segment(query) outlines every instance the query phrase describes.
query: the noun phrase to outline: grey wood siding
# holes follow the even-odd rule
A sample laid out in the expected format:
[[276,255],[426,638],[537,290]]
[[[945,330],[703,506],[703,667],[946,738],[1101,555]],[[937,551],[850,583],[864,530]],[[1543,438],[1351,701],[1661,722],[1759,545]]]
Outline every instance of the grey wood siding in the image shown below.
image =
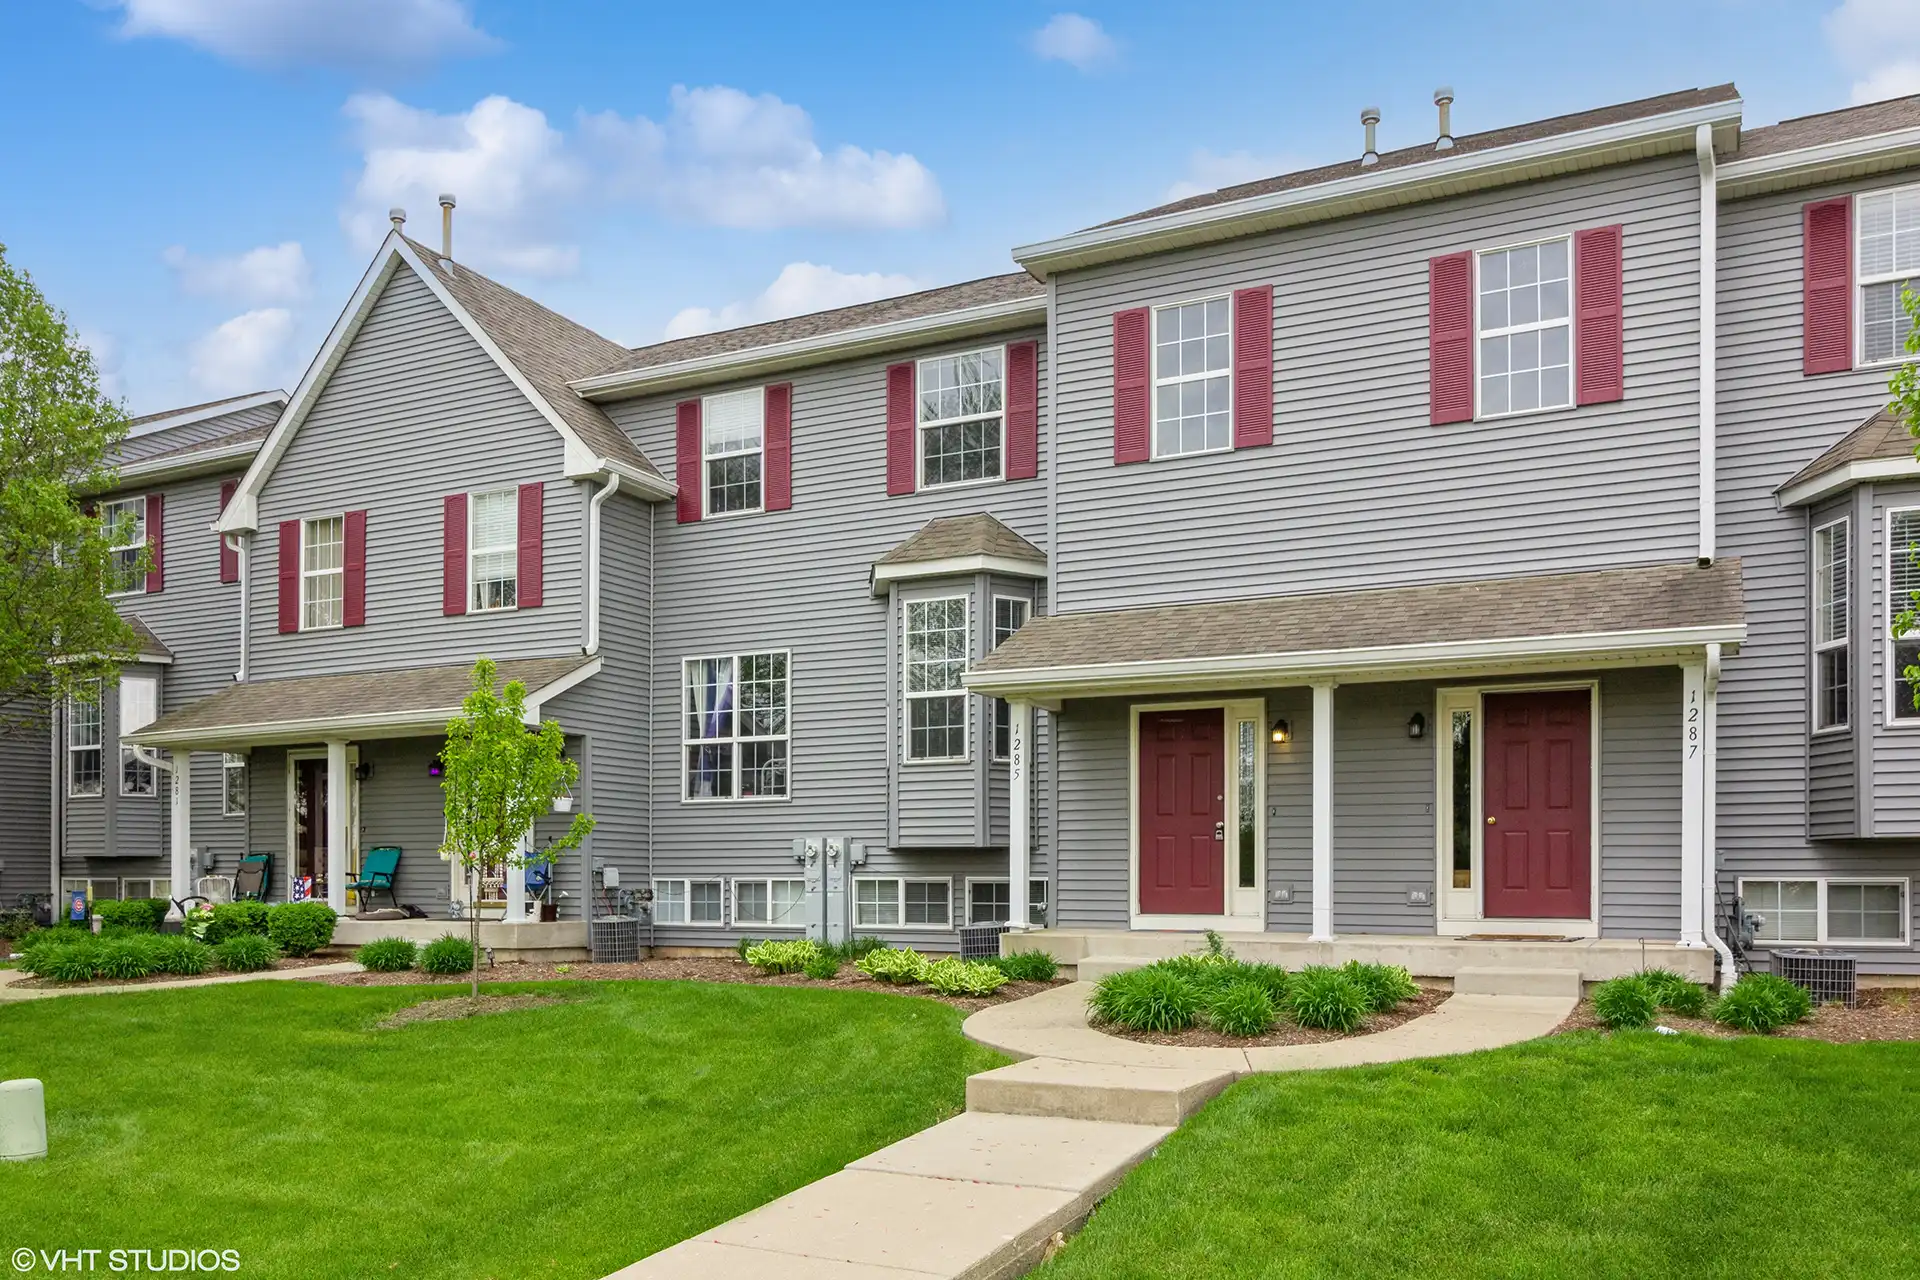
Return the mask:
[[1601,935],[1671,941],[1679,937],[1682,755],[1682,677],[1677,667],[1611,671],[1601,678],[1599,695],[1601,732],[1598,798],[1601,840],[1598,890]]
[[[1057,612],[1681,560],[1694,555],[1697,526],[1698,177],[1690,158],[1657,160],[1064,274],[1056,279],[1058,487],[1053,595]],[[1624,224],[1625,401],[1437,428],[1428,425],[1428,259],[1435,254],[1514,243],[1619,222]],[[1113,466],[1111,313],[1124,308],[1179,302],[1265,282],[1275,286],[1275,438],[1272,447]]]
[[19,894],[51,892],[51,736],[44,721],[39,726],[0,731],[0,908],[10,907]]
[[[1270,690],[1266,696],[1266,727],[1282,717],[1288,721],[1291,735],[1289,744],[1267,744],[1266,841],[1268,903],[1267,928],[1278,931],[1306,933],[1311,929],[1312,889],[1312,694],[1308,688]],[[1291,886],[1292,902],[1274,903],[1273,891],[1282,886]]]
[[1898,666],[1892,662],[1891,641],[1893,620],[1909,603],[1891,590],[1889,531],[1891,512],[1920,507],[1920,486],[1910,482],[1882,482],[1860,486],[1862,508],[1869,512],[1867,543],[1861,559],[1867,571],[1859,591],[1864,619],[1861,670],[1865,673],[1861,743],[1860,775],[1869,833],[1879,838],[1920,836],[1920,729],[1920,719],[1896,720]]
[[[799,876],[791,851],[795,837],[843,835],[868,847],[867,875],[952,875],[956,919],[963,918],[964,876],[1006,875],[1005,852],[890,852],[889,792],[897,761],[893,604],[870,593],[871,563],[935,517],[986,511],[1044,550],[1046,545],[1046,477],[888,496],[885,475],[885,367],[909,359],[1041,335],[1022,331],[918,352],[829,364],[777,378],[792,383],[792,509],[678,523],[671,505],[658,508],[652,716],[651,720],[653,873],[657,877]],[[790,651],[790,798],[771,802],[690,802],[682,799],[681,664],[688,657],[771,650]],[[675,458],[674,415],[678,400],[761,384],[755,381],[607,405],[610,415],[652,458]],[[655,933],[660,946],[713,946],[731,943],[736,930],[661,927]],[[1035,876],[1048,875],[1044,786],[1036,822]],[[977,811],[978,789],[969,780],[964,800],[956,790],[952,810]],[[1047,462],[1044,343],[1041,374],[1042,468]],[[905,841],[929,838],[904,810]],[[989,704],[977,698],[976,733]],[[931,947],[933,935],[901,933]]]
[[[418,278],[404,267],[394,274],[263,488],[249,577],[252,639],[250,678],[394,668],[470,660],[482,654],[525,658],[578,652],[581,641],[581,499],[578,487],[565,481],[561,437]],[[544,604],[541,608],[442,616],[443,499],[450,494],[501,488],[544,480]],[[329,516],[356,509],[368,510],[365,626],[283,635],[277,632],[277,525],[283,520]]]
[[1068,702],[1055,720],[1060,755],[1057,767],[1057,925],[1071,928],[1127,928],[1130,916],[1129,709],[1125,700],[1106,699]]
[[[1738,876],[1920,875],[1920,843],[1884,839],[1865,847],[1809,833],[1810,807],[1837,816],[1848,801],[1827,794],[1826,772],[1812,765],[1810,726],[1808,516],[1804,510],[1781,510],[1772,495],[1776,487],[1886,403],[1887,368],[1865,369],[1808,378],[1801,373],[1802,205],[1810,200],[1913,180],[1912,173],[1725,203],[1720,220],[1717,508],[1720,551],[1742,557],[1749,638],[1726,663],[1719,690],[1718,845],[1722,892],[1731,895]],[[1875,770],[1894,772],[1905,754],[1920,753],[1920,739],[1891,734],[1873,742]],[[1920,959],[1911,950],[1858,952],[1863,971],[1920,971]],[[1842,735],[1835,750],[1850,749],[1853,735]]]
[[[1408,905],[1408,889],[1433,887],[1436,878],[1434,749],[1431,739],[1409,739],[1406,724],[1415,711],[1433,717],[1433,688],[1425,684],[1369,684],[1338,687],[1334,692],[1334,769],[1333,920],[1335,933],[1433,933],[1434,907]],[[1309,773],[1305,801],[1311,811],[1311,779]]]

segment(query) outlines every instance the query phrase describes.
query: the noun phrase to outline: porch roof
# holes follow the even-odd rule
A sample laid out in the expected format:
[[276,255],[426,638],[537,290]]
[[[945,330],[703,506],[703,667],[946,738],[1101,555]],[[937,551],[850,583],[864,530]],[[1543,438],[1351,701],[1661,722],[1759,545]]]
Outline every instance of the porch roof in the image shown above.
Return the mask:
[[[461,664],[242,682],[168,713],[126,738],[130,743],[157,748],[228,749],[340,739],[371,739],[442,733],[471,688],[471,664]],[[575,656],[498,661],[498,683],[520,680],[528,687],[528,717],[537,717],[541,704],[599,671],[598,657]]]
[[1033,619],[968,673],[965,683],[978,693],[1053,701],[1066,697],[1242,687],[1274,683],[1381,680],[1452,671],[1674,661],[1709,644],[1736,645],[1745,635],[1740,561],[1729,557],[1703,567],[1690,563],[1051,616]]

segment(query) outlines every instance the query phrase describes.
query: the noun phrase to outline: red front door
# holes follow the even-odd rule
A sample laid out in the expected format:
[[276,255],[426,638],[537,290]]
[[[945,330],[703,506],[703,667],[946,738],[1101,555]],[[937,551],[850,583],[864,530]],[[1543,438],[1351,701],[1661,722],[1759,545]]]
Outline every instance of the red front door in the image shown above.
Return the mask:
[[1591,905],[1591,704],[1588,690],[1485,694],[1483,779],[1485,896],[1483,913],[1488,917],[1547,919],[1588,919]]
[[1139,716],[1139,910],[1145,914],[1224,914],[1224,818],[1225,766],[1223,709],[1144,712]]

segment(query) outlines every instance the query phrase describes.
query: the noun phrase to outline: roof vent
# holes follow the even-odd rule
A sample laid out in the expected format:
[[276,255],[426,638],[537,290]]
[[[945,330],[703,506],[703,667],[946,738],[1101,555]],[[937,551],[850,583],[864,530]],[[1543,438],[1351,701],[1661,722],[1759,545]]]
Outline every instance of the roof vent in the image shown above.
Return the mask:
[[452,257],[452,233],[453,213],[455,206],[455,196],[450,193],[441,193],[438,198],[442,213],[442,245],[441,256],[450,261]]
[[395,232],[401,231],[406,220],[406,214],[404,209],[396,206],[389,209],[389,218]]
[[1376,144],[1376,129],[1382,118],[1380,108],[1373,106],[1362,108],[1360,118],[1365,130],[1365,148],[1360,163],[1364,166],[1371,166],[1378,163],[1379,157]]
[[1454,98],[1454,92],[1451,86],[1441,86],[1435,90],[1433,99],[1438,109],[1439,127],[1435,150],[1440,151],[1452,149],[1454,145],[1454,139],[1451,133],[1450,108]]

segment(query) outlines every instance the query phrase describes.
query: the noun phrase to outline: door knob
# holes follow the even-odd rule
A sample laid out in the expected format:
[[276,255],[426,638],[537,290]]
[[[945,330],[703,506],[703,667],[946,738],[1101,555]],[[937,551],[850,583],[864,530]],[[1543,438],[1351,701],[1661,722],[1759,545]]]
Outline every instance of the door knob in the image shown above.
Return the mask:
[[1217,821],[1214,825],[1214,830],[1213,834],[1215,839],[1224,841],[1225,837],[1225,826],[1224,821]]
[[1486,819],[1486,823],[1493,826],[1496,822],[1496,818],[1490,814]]

